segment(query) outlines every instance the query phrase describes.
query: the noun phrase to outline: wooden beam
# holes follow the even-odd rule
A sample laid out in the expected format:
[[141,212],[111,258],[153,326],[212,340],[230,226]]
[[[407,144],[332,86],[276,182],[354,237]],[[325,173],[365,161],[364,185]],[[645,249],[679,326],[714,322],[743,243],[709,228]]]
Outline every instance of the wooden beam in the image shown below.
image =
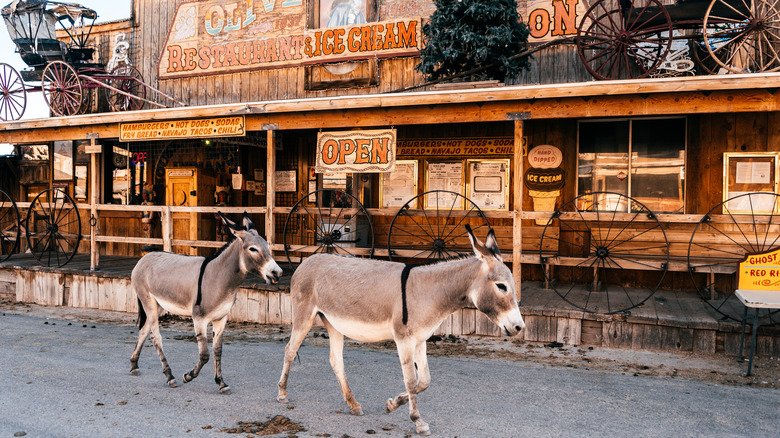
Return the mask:
[[[97,168],[97,153],[90,153],[91,172],[90,177],[91,182],[90,197],[90,217],[89,221],[90,229],[90,271],[94,271],[98,269],[99,263],[99,245],[96,239],[99,222],[98,213],[97,211],[99,179]],[[92,135],[90,139],[90,145],[94,148],[96,145],[96,136]],[[92,224],[93,219],[96,222]]]
[[514,154],[513,159],[514,163],[513,168],[513,195],[514,215],[513,219],[512,260],[513,273],[518,302],[521,300],[521,268],[522,264],[521,260],[522,246],[522,227],[523,171],[523,120],[514,120]]
[[275,141],[274,129],[267,129],[267,148],[266,191],[267,189],[266,198],[265,230],[266,240],[270,245],[274,243],[275,239],[275,226],[274,215],[275,193],[275,172],[276,164]]

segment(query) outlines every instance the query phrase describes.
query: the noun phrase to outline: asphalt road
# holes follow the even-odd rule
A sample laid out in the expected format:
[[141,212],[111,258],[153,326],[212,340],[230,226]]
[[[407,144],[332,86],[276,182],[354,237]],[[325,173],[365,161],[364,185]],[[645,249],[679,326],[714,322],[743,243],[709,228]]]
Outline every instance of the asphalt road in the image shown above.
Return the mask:
[[[166,355],[181,386],[173,389],[166,387],[158,358],[148,340],[140,360],[141,376],[129,376],[129,357],[138,331],[126,324],[89,323],[30,314],[3,313],[0,317],[0,437],[206,437],[259,436],[248,432],[237,435],[227,433],[241,422],[264,422],[280,414],[307,429],[294,435],[286,432],[275,436],[323,437],[402,436],[415,435],[405,406],[390,414],[384,413],[384,401],[402,390],[401,368],[394,352],[347,347],[345,351],[346,375],[366,415],[359,417],[350,415],[329,365],[327,347],[305,344],[292,368],[289,388],[290,407],[275,400],[284,346],[283,342],[236,338],[224,347],[223,372],[233,394],[222,396],[213,380],[212,361],[195,381],[182,385],[180,376],[194,365],[198,348],[189,339],[189,332],[163,330]],[[780,424],[780,393],[779,389],[720,385],[700,381],[641,376],[565,367],[550,367],[534,361],[456,357],[431,357],[432,385],[419,399],[422,418],[429,423],[435,437],[738,437],[777,437]]]

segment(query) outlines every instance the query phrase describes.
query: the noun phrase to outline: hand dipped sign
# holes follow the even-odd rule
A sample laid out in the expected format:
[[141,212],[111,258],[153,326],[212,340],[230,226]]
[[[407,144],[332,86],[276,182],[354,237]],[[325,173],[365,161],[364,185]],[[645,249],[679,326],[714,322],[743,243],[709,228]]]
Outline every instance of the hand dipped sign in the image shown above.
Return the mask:
[[395,167],[396,145],[396,129],[387,129],[385,130],[370,130],[331,132],[322,132],[318,134],[316,172],[321,173],[356,172],[392,172]]

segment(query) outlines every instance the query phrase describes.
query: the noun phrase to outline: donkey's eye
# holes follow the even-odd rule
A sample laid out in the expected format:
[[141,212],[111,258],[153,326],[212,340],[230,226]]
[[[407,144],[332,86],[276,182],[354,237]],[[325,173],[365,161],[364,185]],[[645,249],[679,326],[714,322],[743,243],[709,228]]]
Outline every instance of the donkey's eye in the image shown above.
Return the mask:
[[248,249],[252,252],[258,252],[258,249],[255,247],[251,247]]
[[508,289],[507,288],[506,284],[502,283],[496,283],[496,286],[503,292],[507,292]]

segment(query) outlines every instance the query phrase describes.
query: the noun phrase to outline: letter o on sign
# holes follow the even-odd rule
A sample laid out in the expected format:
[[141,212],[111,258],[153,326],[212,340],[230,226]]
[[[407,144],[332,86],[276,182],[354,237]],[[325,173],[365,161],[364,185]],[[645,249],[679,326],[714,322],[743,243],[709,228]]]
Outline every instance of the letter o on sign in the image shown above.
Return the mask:
[[338,145],[335,140],[331,139],[326,141],[323,145],[321,153],[322,153],[322,159],[325,164],[328,165],[334,164],[338,158]]

